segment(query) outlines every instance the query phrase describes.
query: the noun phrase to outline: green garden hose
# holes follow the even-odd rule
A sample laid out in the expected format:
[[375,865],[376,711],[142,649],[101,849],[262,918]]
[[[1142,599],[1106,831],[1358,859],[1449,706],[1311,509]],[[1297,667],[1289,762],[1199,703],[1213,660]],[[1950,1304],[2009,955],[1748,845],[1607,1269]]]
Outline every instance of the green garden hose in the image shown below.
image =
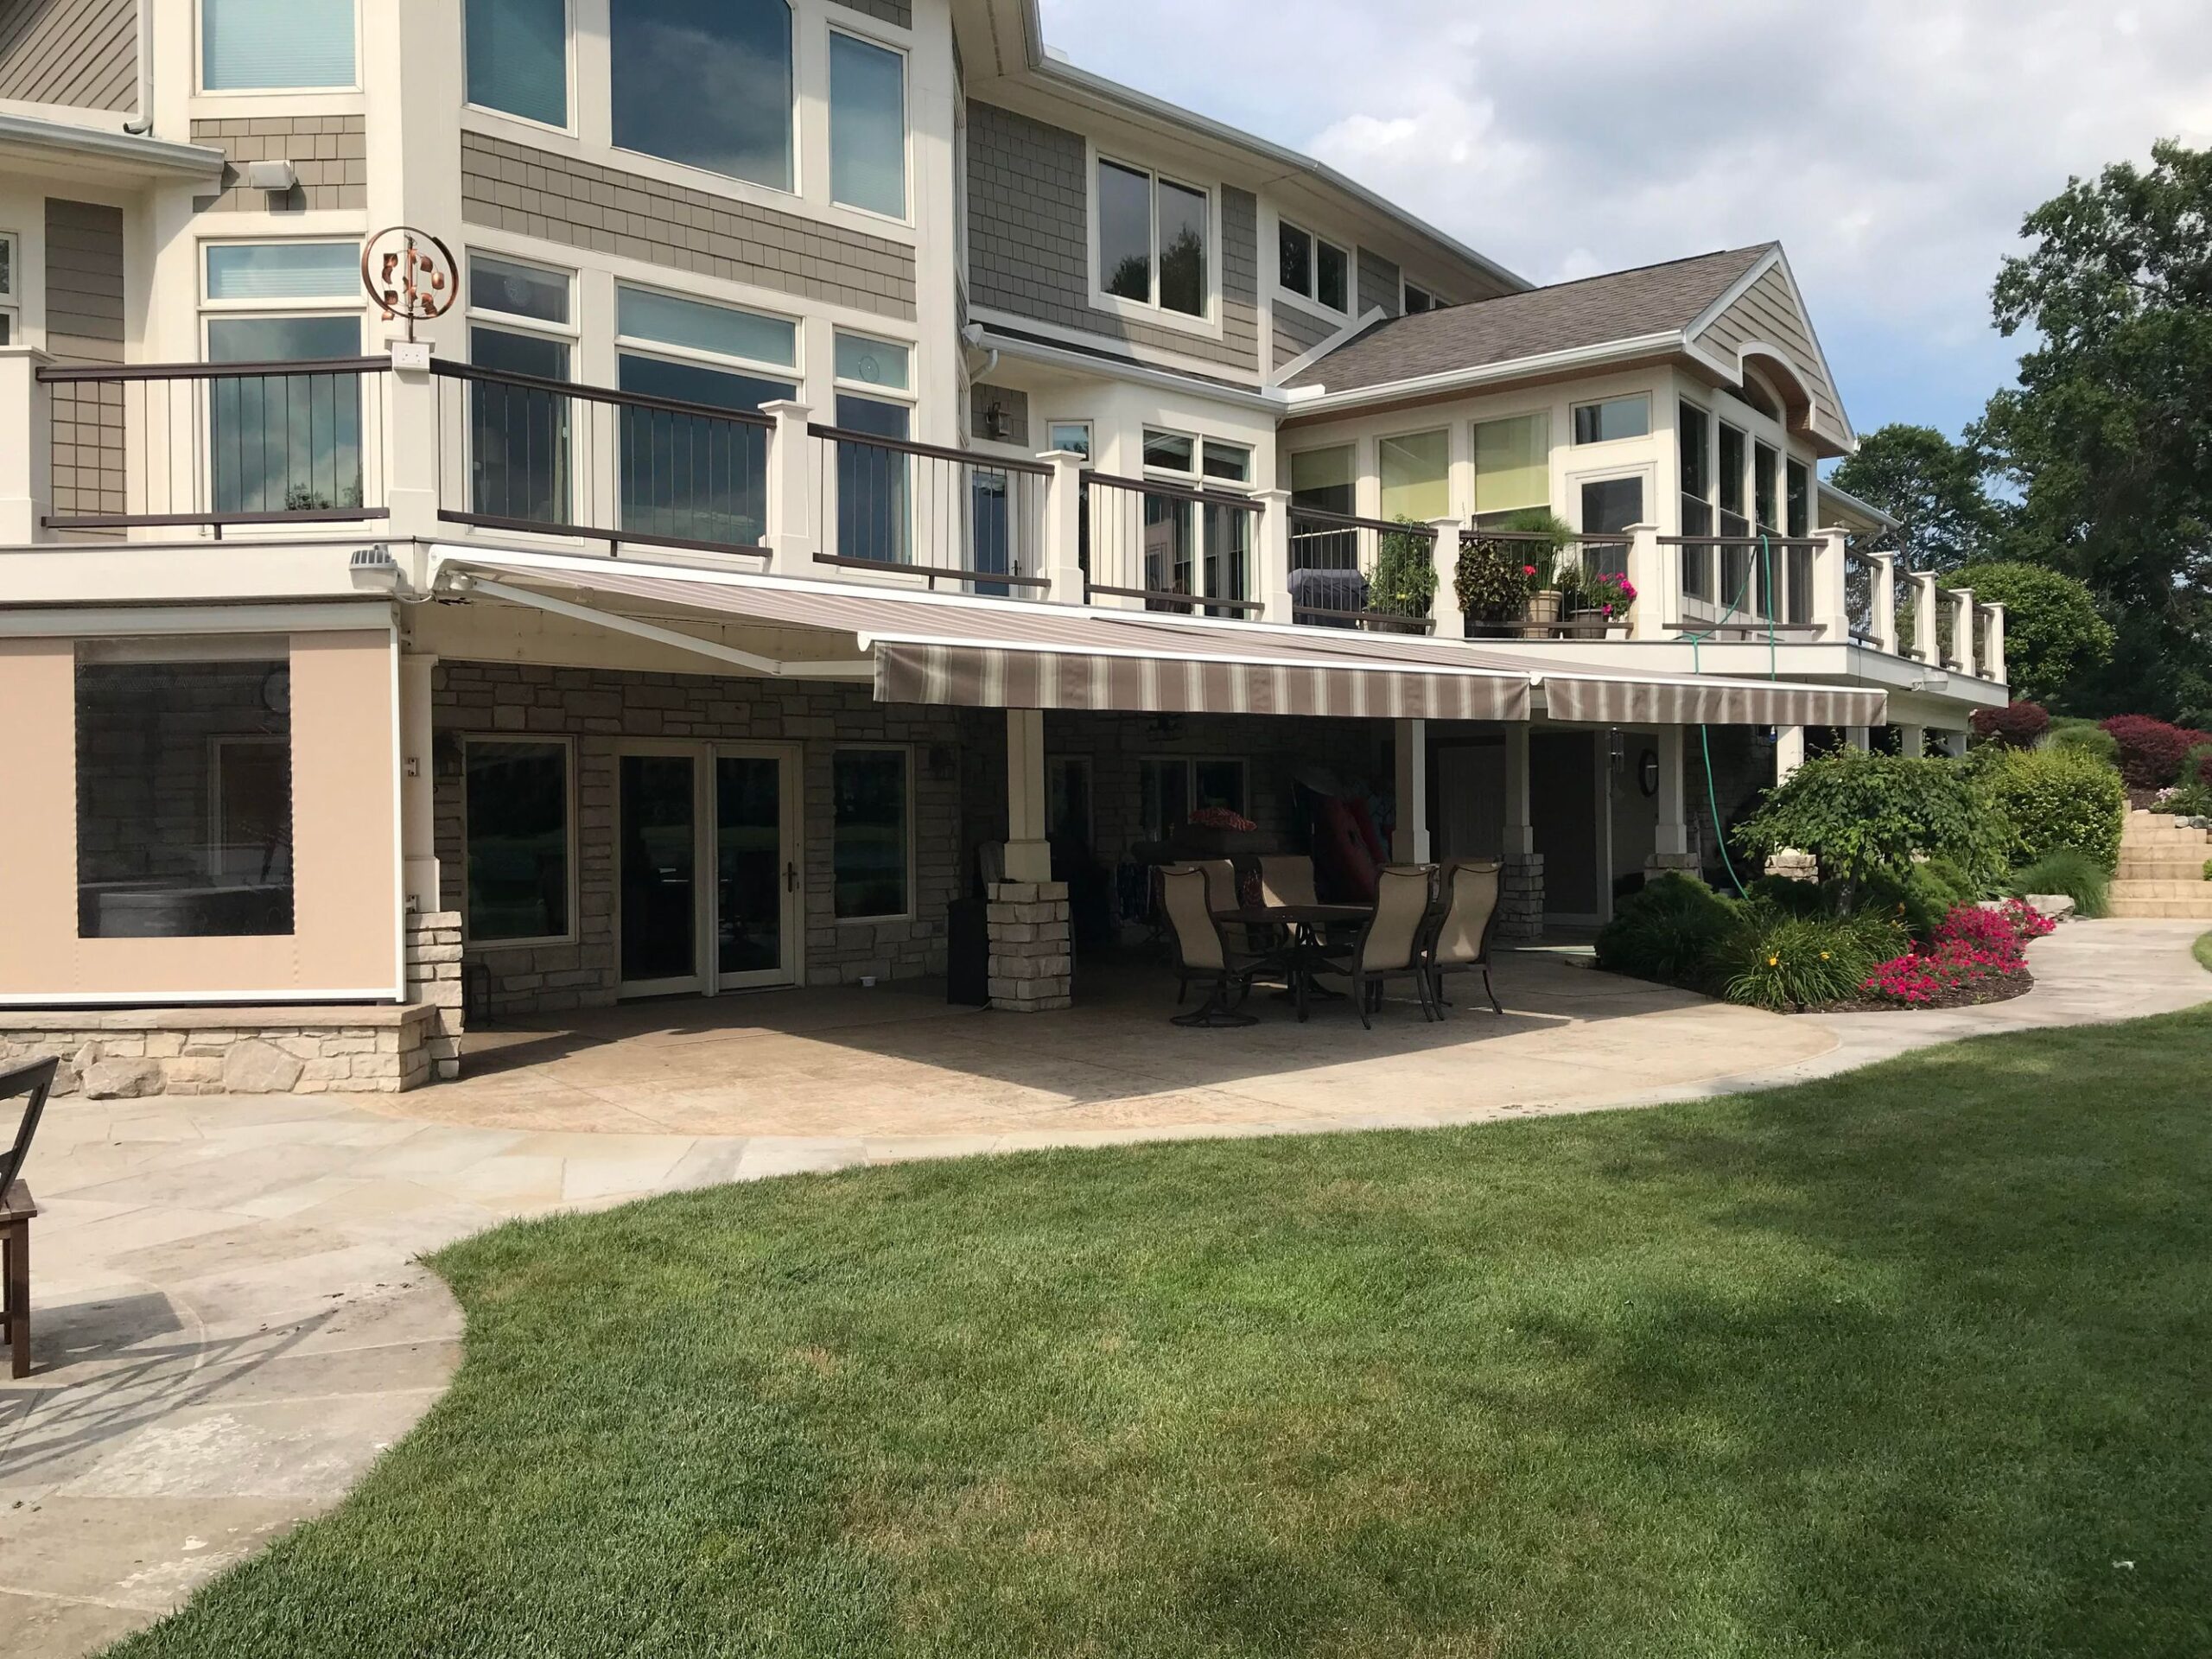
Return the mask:
[[[1749,896],[1733,865],[1722,830],[1717,799],[1717,784],[1710,752],[1708,726],[1700,723],[1700,747],[1707,775],[1709,804],[1725,870],[1740,898]],[[1728,602],[1723,614],[1706,632],[1685,636],[1693,647],[1693,675],[1701,672],[1700,645],[1720,629],[1736,612],[1750,584],[1752,572],[1747,564],[1743,583]],[[1759,536],[1762,587],[1770,596],[1769,611],[1772,610],[1771,550],[1768,537],[1764,532]],[[1777,635],[1772,614],[1767,617],[1770,652],[1770,681],[1778,679]]]

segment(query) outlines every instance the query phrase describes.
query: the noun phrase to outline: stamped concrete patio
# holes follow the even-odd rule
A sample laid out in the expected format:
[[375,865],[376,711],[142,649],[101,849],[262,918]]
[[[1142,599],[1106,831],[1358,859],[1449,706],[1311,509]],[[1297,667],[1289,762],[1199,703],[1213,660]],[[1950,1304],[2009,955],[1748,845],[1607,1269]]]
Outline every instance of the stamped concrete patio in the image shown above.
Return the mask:
[[35,1373],[0,1389],[0,1655],[77,1655],[158,1617],[207,1578],[334,1500],[438,1396],[459,1357],[459,1313],[417,1255],[505,1218],[717,1182],[894,1159],[1154,1138],[1434,1124],[1624,1105],[1815,1076],[1972,1033],[2116,1019],[2192,1006],[2212,992],[2188,951],[2196,924],[2114,921],[2072,925],[2032,948],[2038,988],[2017,1001],[1953,1014],[1784,1020],[1596,974],[1555,952],[1516,952],[1499,970],[1506,1020],[1478,1007],[1464,986],[1450,1020],[1431,1027],[1400,1003],[1368,1033],[1340,1003],[1302,1027],[1262,1004],[1262,1024],[1231,1032],[1173,1028],[1157,977],[1103,977],[1070,1014],[1027,1018],[950,1008],[913,990],[861,990],[631,1007],[556,1027],[482,1033],[469,1078],[384,1103],[274,1096],[56,1103],[28,1172],[46,1212],[37,1231]]

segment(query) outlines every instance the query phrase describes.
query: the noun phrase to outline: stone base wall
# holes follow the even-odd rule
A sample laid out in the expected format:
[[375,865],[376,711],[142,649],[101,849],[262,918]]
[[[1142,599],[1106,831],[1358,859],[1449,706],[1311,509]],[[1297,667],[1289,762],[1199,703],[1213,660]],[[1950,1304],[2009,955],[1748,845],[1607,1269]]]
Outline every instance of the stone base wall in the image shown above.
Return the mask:
[[1502,873],[1498,916],[1495,929],[1496,938],[1508,941],[1534,940],[1541,937],[1544,922],[1544,856],[1540,853],[1506,855]]
[[1062,883],[1007,883],[994,884],[989,892],[987,916],[990,947],[988,989],[992,1007],[1033,1014],[1066,1007],[1071,1004],[1071,948],[1068,885]]
[[405,941],[405,969],[409,1001],[431,1007],[431,1030],[424,1040],[432,1078],[444,1081],[460,1076],[464,1014],[464,987],[462,978],[462,918],[459,912],[410,912]]
[[1644,873],[1647,881],[1659,875],[1670,873],[1682,874],[1697,880],[1703,867],[1697,855],[1691,853],[1655,853],[1647,856],[1644,865]]
[[0,1067],[53,1055],[60,1058],[54,1092],[94,1099],[142,1097],[158,1095],[395,1093],[430,1082],[437,1063],[431,1044],[438,1034],[438,1008],[425,1005],[348,1007],[178,1008],[17,1012],[0,1015]]
[[1819,880],[1819,864],[1816,855],[1800,852],[1785,851],[1770,855],[1764,863],[1764,874],[1794,880],[1815,884]]

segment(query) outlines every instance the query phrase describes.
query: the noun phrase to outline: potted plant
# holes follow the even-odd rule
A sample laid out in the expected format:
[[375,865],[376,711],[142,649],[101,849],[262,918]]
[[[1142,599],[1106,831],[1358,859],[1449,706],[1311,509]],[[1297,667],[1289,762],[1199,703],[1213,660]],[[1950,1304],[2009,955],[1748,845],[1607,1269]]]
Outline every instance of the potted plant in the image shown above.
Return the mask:
[[1511,516],[1498,528],[1511,534],[1507,544],[1520,551],[1525,596],[1522,632],[1527,638],[1550,638],[1557,630],[1566,607],[1560,584],[1562,569],[1573,570],[1572,565],[1562,564],[1561,555],[1575,538],[1573,528],[1547,509],[1531,509]]
[[1528,592],[1522,543],[1478,535],[1463,541],[1455,572],[1454,592],[1471,633],[1492,635],[1516,631],[1524,612]]
[[1382,534],[1371,581],[1368,608],[1419,625],[1429,619],[1437,582],[1431,536],[1409,519],[1399,519],[1408,528]]
[[1579,637],[1603,637],[1616,626],[1624,626],[1637,591],[1624,573],[1601,571],[1594,575],[1577,569],[1573,573],[1573,589],[1568,596],[1567,632]]

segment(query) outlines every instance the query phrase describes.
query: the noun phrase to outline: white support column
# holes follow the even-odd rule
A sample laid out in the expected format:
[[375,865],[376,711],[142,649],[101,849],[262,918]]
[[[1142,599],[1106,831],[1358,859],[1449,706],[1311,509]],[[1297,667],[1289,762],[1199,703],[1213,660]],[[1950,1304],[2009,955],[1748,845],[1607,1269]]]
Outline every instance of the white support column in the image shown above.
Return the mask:
[[1776,760],[1776,782],[1777,785],[1787,781],[1806,761],[1806,730],[1802,725],[1786,725],[1777,728]]
[[1914,650],[1918,659],[1931,667],[1942,667],[1938,649],[1938,606],[1942,601],[1934,573],[1911,572],[1910,577],[1916,588],[1914,611]]
[[1428,823],[1426,720],[1416,718],[1401,718],[1395,721],[1394,747],[1396,819],[1391,845],[1393,859],[1401,863],[1427,863],[1431,860],[1431,839]]
[[1972,589],[1963,588],[1952,591],[1956,607],[1953,632],[1955,652],[1959,672],[1971,677],[1976,673],[1974,628],[1976,612]]
[[1899,753],[1903,758],[1914,759],[1922,758],[1925,753],[1926,729],[1923,724],[1901,721],[1895,723],[1898,737]]
[[1535,850],[1530,810],[1531,797],[1529,723],[1520,722],[1503,726],[1505,746],[1504,810],[1502,840],[1503,868],[1497,931],[1501,939],[1531,939],[1541,937],[1545,910],[1543,857]]
[[770,550],[769,573],[790,577],[811,575],[813,556],[819,548],[817,526],[813,524],[814,485],[809,432],[810,406],[793,400],[773,400],[760,406],[774,422],[768,448],[768,495],[765,542]]
[[1968,746],[1968,734],[1965,729],[1942,731],[1938,735],[1944,752],[1952,758],[1961,759],[1967,755]]
[[1262,505],[1258,527],[1255,596],[1262,601],[1261,620],[1272,623],[1290,624],[1294,620],[1290,585],[1289,518],[1290,493],[1287,489],[1272,488],[1257,492],[1255,497]]
[[1052,469],[1045,484],[1042,565],[1039,572],[1051,582],[1046,595],[1054,603],[1083,604],[1087,599],[1086,578],[1081,564],[1083,456],[1073,452],[1056,450],[1041,453],[1037,458]]
[[1667,637],[1669,612],[1679,588],[1678,566],[1681,550],[1661,545],[1659,528],[1656,524],[1640,524],[1628,527],[1631,538],[1625,572],[1637,595],[1631,612],[1630,638],[1639,640],[1660,639]]
[[0,347],[0,545],[21,545],[51,538],[41,522],[52,507],[50,394],[47,386],[36,379],[35,370],[54,361],[47,353],[23,346]]
[[1868,753],[1872,748],[1871,728],[1862,725],[1844,728],[1844,734],[1847,747],[1855,752]]
[[404,890],[409,910],[425,914],[441,910],[441,872],[436,855],[434,774],[433,679],[437,657],[404,650],[398,665],[399,723],[402,750],[401,833]]
[[1530,804],[1529,725],[1522,721],[1504,726],[1504,809],[1502,850],[1507,857],[1534,853]]
[[1847,643],[1850,636],[1847,566],[1847,533],[1840,528],[1824,528],[1815,532],[1815,538],[1821,544],[1814,553],[1813,591],[1810,620],[1819,627],[1821,639],[1832,643]]
[[1986,607],[1988,626],[1986,644],[1988,660],[1982,666],[1986,676],[1996,683],[2010,686],[2005,656],[2005,607],[2000,603],[1992,603]]
[[1042,709],[1007,709],[1008,830],[1005,860],[1005,880],[1016,883],[1042,883],[1051,880],[1050,848],[1047,840],[1047,806]]
[[1654,849],[1656,861],[1686,857],[1689,851],[1685,788],[1685,727],[1669,724],[1657,728],[1658,785]]
[[1871,609],[1875,644],[1882,652],[1892,655],[1900,654],[1896,615],[1896,553],[1885,551],[1868,555],[1872,570]]
[[[384,445],[388,514],[383,531],[395,542],[434,540],[438,537],[441,475],[439,381],[429,371],[429,343],[393,339],[386,343],[392,364],[383,394],[387,403],[383,431],[369,440]],[[450,383],[457,393],[462,383]],[[456,501],[457,509],[471,505]]]
[[1435,534],[1431,550],[1436,583],[1432,602],[1433,635],[1439,639],[1465,639],[1466,620],[1458,600],[1456,582],[1462,537],[1467,524],[1462,518],[1447,517],[1430,521]]

